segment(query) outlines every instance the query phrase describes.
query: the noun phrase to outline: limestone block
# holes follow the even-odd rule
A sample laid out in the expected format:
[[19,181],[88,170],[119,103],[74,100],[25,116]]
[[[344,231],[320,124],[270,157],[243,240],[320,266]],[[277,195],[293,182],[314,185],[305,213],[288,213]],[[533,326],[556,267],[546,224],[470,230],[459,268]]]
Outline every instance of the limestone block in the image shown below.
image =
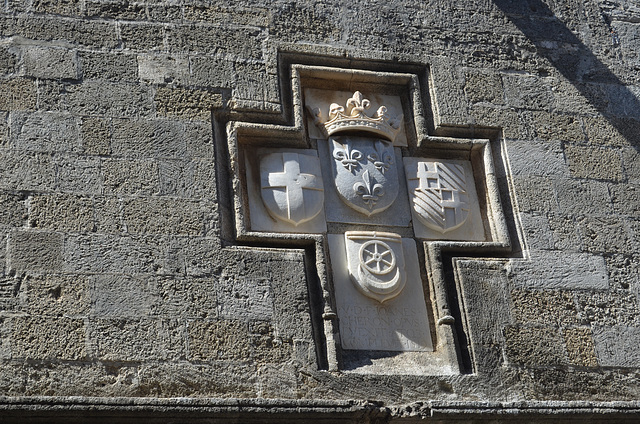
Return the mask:
[[191,24],[193,25],[182,25],[170,26],[166,28],[169,51],[227,55],[244,59],[255,59],[262,60],[262,43],[267,37],[266,31],[258,28],[242,27],[237,30],[230,30],[229,26],[201,25]]
[[185,136],[188,156],[199,159],[215,159],[213,133],[211,124],[207,122],[192,121],[184,123],[185,127]]
[[58,190],[68,192],[92,194],[98,194],[103,192],[103,182],[100,173],[101,160],[95,157],[88,157],[69,155],[55,155],[55,161],[57,176],[56,186]]
[[587,138],[582,129],[582,126],[579,118],[572,115],[564,115],[556,113],[551,113],[543,111],[537,111],[532,113],[535,129],[535,134],[537,139],[553,141],[559,140],[562,141],[583,141]]
[[16,78],[3,81],[0,85],[0,110],[12,111],[13,110],[33,110],[36,108],[37,100],[37,88],[34,80],[23,78]]
[[635,184],[640,184],[640,153],[634,148],[627,148],[622,151],[623,162],[626,174],[628,181]]
[[142,116],[147,116],[151,114],[153,108],[151,100],[151,94],[149,88],[138,84],[131,84],[92,81],[68,86],[66,96],[69,112],[78,115],[124,117],[128,118]]
[[56,184],[56,166],[50,155],[32,152],[14,151],[3,150],[2,153],[2,161],[0,161],[0,188],[11,190],[44,191],[54,191]]
[[78,141],[78,121],[73,117],[65,114],[47,113],[33,113],[15,112],[10,114],[9,118],[11,135],[11,144],[19,149],[39,151],[55,151],[78,152],[79,148]]
[[123,222],[129,233],[160,234],[202,235],[205,225],[205,220],[212,219],[208,214],[209,204],[202,202],[179,199],[153,198],[135,198],[122,201],[122,214]]
[[166,247],[161,237],[155,236],[142,236],[122,237],[110,235],[90,235],[86,236],[70,236],[65,240],[64,249],[65,272],[96,273],[129,273],[133,274],[144,273],[163,274],[168,261],[165,255]]
[[85,4],[86,10],[86,16],[94,18],[129,20],[133,20],[142,21],[147,20],[146,5],[143,3],[130,3],[110,2],[106,3],[98,0],[87,0]]
[[143,51],[164,50],[165,48],[164,42],[165,34],[164,26],[151,23],[129,23],[121,22],[119,26],[120,34],[120,38],[125,48],[129,50]]
[[89,341],[89,349],[92,356],[108,361],[126,361],[175,360],[185,356],[185,349],[186,331],[184,323],[176,320],[168,319],[142,318],[135,319],[129,318],[124,319],[110,318],[108,319],[91,319],[87,326]]
[[518,207],[521,212],[545,212],[558,210],[558,204],[552,179],[548,177],[524,176],[514,176],[513,181]]
[[64,40],[71,44],[98,49],[111,49],[116,48],[118,44],[116,26],[116,22],[92,21],[66,18],[49,14],[45,15],[32,15],[26,14],[20,16],[12,22],[11,28],[13,31],[13,35],[21,36],[27,39],[36,40]]
[[113,120],[113,137],[111,143],[113,154],[131,157],[138,157],[146,159],[154,157],[184,157],[186,153],[186,146],[184,128],[180,122],[164,120],[146,120],[142,121],[123,119]]
[[122,201],[118,198],[114,196],[96,196],[94,199],[95,232],[101,234],[99,233],[115,234],[124,232],[124,226],[122,220]]
[[587,367],[598,367],[598,362],[596,356],[592,333],[590,328],[573,328],[569,329],[565,329],[563,333],[564,335],[569,363],[580,366]]
[[156,162],[147,160],[126,160],[108,159],[103,161],[101,166],[103,174],[105,194],[147,194],[145,195],[157,194],[159,190],[158,167]]
[[539,250],[546,250],[553,249],[555,246],[548,218],[543,215],[535,215],[526,213],[522,213],[519,215],[527,245],[530,249]]
[[504,95],[502,81],[499,75],[492,73],[485,73],[475,71],[477,72],[467,72],[465,75],[465,86],[464,90],[468,100],[472,103],[485,102],[497,105],[504,104]]
[[412,208],[413,227],[416,237],[427,239],[438,239],[476,241],[486,241],[484,226],[474,180],[472,167],[470,161],[403,157],[409,195]]
[[640,338],[640,327],[630,327],[618,325],[613,327],[595,326],[593,330],[593,336],[595,343],[595,348],[598,359],[598,363],[602,366],[615,367],[636,368],[640,366],[640,353],[638,350],[638,341]]
[[587,136],[590,144],[617,147],[627,146],[634,144],[634,140],[629,139],[625,136],[636,131],[640,128],[640,122],[632,119],[622,119],[610,117],[585,117],[583,120]]
[[570,291],[554,290],[537,290],[517,289],[511,291],[512,313],[516,322],[521,325],[531,325],[560,327],[577,326],[580,322],[574,297]]
[[10,269],[18,271],[27,271],[54,272],[60,270],[62,266],[63,239],[62,234],[58,233],[40,231],[16,230],[10,234],[8,248],[8,262]]
[[473,344],[473,349],[476,363],[484,363],[488,358],[480,358],[480,352],[475,352],[483,346],[495,346],[503,343],[502,330],[511,320],[508,302],[508,283],[507,274],[503,263],[495,261],[476,260],[465,258],[455,258],[454,263],[455,271],[461,288],[460,293],[461,301],[468,317],[469,333],[470,340]]
[[579,216],[590,215],[602,216],[612,214],[612,208],[611,200],[607,185],[603,182],[591,181],[582,181],[562,178],[554,181],[555,188],[560,210],[562,212]]
[[54,48],[30,46],[24,49],[22,59],[22,74],[39,78],[52,79],[78,79],[78,73],[79,69],[76,51],[62,48]]
[[103,52],[94,52],[80,51],[79,58],[83,80],[91,80],[96,79],[100,80],[121,81],[138,81],[138,67],[136,55],[118,52],[119,53]]
[[156,90],[154,101],[158,115],[163,116],[177,117],[181,119],[194,120],[209,120],[211,116],[211,111],[213,107],[222,107],[222,98],[221,94],[211,91],[195,89],[161,87]]
[[568,361],[567,353],[564,344],[564,339],[561,333],[557,329],[547,328],[538,328],[516,327],[509,326],[504,329],[505,347],[505,351],[508,361],[513,364],[518,364],[533,367],[543,367],[551,365],[566,364]]
[[4,226],[21,227],[23,226],[27,217],[27,207],[25,195],[21,193],[16,194],[9,192],[0,192],[0,225]]
[[157,84],[169,84],[174,83],[184,85],[187,81],[189,70],[189,60],[187,56],[173,55],[141,55],[138,55],[138,74],[141,80]]
[[89,286],[91,298],[91,316],[106,318],[130,317],[132,318],[149,316],[158,300],[157,286],[155,279],[147,277],[135,277],[124,275],[96,275],[89,278]]
[[585,250],[592,252],[625,253],[634,251],[634,241],[633,230],[626,224],[624,220],[616,217],[586,217],[579,220],[580,229],[583,236],[583,242]]
[[20,316],[12,318],[12,357],[26,359],[37,359],[80,360],[86,357],[85,341],[86,337],[86,332],[84,320],[65,317],[54,318],[31,316]]
[[255,365],[242,361],[211,361],[203,363],[198,363],[183,361],[178,361],[142,364],[139,369],[140,395],[145,396],[174,396],[178,397],[189,396],[198,396],[209,397],[228,396],[230,392],[239,397],[257,397],[257,373]]
[[530,251],[531,259],[511,259],[509,263],[511,275],[516,287],[520,288],[543,289],[608,289],[608,275],[603,257],[586,253],[578,253],[566,252],[561,255],[554,251]]
[[223,275],[215,290],[217,294],[219,313],[220,317],[226,319],[258,319],[267,320],[273,317],[273,296],[270,283],[266,278],[260,279],[236,278],[237,276]]
[[627,289],[632,288],[637,295],[640,288],[640,258],[635,254],[630,255],[624,254],[613,254],[606,257],[606,261],[612,288],[617,289]]
[[620,152],[617,150],[567,144],[565,147],[565,154],[569,167],[572,176],[579,178],[588,178],[602,180],[621,181],[624,177],[622,162]]
[[253,352],[252,344],[248,334],[248,326],[246,322],[235,320],[217,320],[213,321],[195,320],[189,322],[188,326],[189,344],[189,359],[210,361],[211,360],[245,360],[251,357]]
[[506,141],[506,146],[511,172],[516,176],[545,176],[549,177],[558,176],[568,176],[569,170],[565,162],[561,143],[557,142],[523,141]]
[[552,233],[553,245],[556,250],[562,250],[579,251],[584,250],[584,244],[582,240],[582,234],[578,223],[573,215],[566,215],[558,213],[549,214],[549,223]]
[[81,12],[81,8],[80,4],[70,0],[65,0],[57,1],[53,2],[44,0],[35,0],[33,3],[33,10],[39,13],[44,13],[61,15],[65,15],[78,16]]
[[0,73],[5,75],[9,74],[13,74],[16,70],[16,65],[18,61],[17,56],[19,51],[8,46],[0,48]]
[[93,205],[93,200],[87,197],[63,194],[58,195],[35,195],[31,197],[29,204],[29,225],[32,227],[53,230],[73,232],[91,232],[94,228]]
[[[334,279],[333,279],[340,330],[341,342],[343,349],[397,351],[433,351],[427,311],[417,255],[414,240],[402,238],[398,252],[389,250],[388,242],[376,239],[376,233],[370,233],[371,239],[354,244],[347,244],[348,233],[344,236],[330,234],[328,238]],[[404,279],[405,284],[393,298],[382,301],[362,293],[354,280],[367,280],[361,275],[363,266],[373,267],[374,262],[367,263],[369,257],[374,260],[378,259],[373,270],[375,275],[388,270]],[[378,292],[394,285],[395,277],[392,281],[375,283],[368,290]],[[345,257],[351,253],[346,249],[353,250],[358,258],[364,257],[364,262],[353,263]],[[376,246],[381,257],[376,256]],[[396,260],[388,262],[394,266],[386,264],[391,258]],[[367,248],[373,249],[369,256]],[[378,263],[382,269],[377,271]]]
[[27,312],[33,315],[62,316],[84,316],[88,315],[90,306],[89,286],[86,276],[76,275],[47,274],[45,275],[28,275],[23,282],[26,284],[26,302]]
[[192,56],[189,61],[190,63],[190,75],[189,80],[193,85],[205,87],[221,87],[228,88],[235,79],[235,67],[233,62],[227,58],[204,56]]
[[106,120],[97,118],[89,118],[84,120],[83,118],[80,129],[80,141],[83,151],[88,154],[99,155],[109,155],[111,152],[110,142],[111,144],[111,133],[110,122]]
[[244,25],[254,27],[267,27],[272,13],[268,8],[255,5],[248,7],[244,7],[237,4],[230,7],[221,5],[201,4],[184,4],[184,19],[188,21],[218,24],[223,24]]
[[477,125],[499,127],[502,129],[502,133],[505,139],[529,140],[533,139],[533,132],[532,125],[528,122],[530,118],[528,113],[524,111],[515,111],[511,109],[503,108],[498,108],[480,103],[471,106],[469,113],[472,119]]
[[[192,278],[186,278],[171,276],[169,277],[160,277],[156,279],[158,297],[157,301],[153,306],[152,314],[168,318],[197,318],[214,319],[218,317],[219,302],[218,302],[215,288],[218,287],[218,280],[214,277]],[[251,313],[251,310],[244,310],[243,313]]]
[[617,326],[640,327],[640,309],[638,297],[626,290],[620,290],[613,292],[581,292],[576,295],[581,317],[588,322],[603,326],[611,327]]
[[519,108],[548,110],[552,101],[552,94],[548,82],[543,78],[532,75],[506,74],[502,76],[502,81],[504,86],[505,98],[507,105]]

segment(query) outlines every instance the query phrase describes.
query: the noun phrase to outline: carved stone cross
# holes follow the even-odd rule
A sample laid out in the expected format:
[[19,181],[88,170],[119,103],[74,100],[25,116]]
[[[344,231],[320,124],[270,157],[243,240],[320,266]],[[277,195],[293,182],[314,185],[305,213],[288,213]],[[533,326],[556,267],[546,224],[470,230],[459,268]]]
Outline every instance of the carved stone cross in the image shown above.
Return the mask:
[[497,190],[488,140],[433,137],[422,126],[424,112],[417,77],[406,74],[382,74],[373,72],[298,66],[292,66],[293,127],[233,122],[226,126],[234,183],[236,240],[250,242],[311,243],[316,252],[316,268],[322,290],[322,322],[315,325],[324,330],[317,349],[324,352],[327,369],[349,368],[369,373],[383,368],[403,374],[408,364],[420,373],[446,374],[458,371],[457,341],[441,264],[441,251],[485,246],[510,247]]

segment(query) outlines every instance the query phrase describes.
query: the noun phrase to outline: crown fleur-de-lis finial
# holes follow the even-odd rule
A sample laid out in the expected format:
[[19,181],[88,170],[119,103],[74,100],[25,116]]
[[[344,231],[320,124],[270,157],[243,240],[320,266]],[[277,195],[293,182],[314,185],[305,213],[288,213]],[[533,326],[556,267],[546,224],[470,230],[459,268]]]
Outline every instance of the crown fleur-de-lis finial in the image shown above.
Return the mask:
[[356,131],[373,133],[383,137],[393,142],[400,131],[403,117],[402,114],[394,117],[389,116],[387,107],[381,104],[376,111],[371,117],[364,112],[371,107],[371,102],[359,91],[355,91],[353,95],[347,99],[345,106],[336,103],[332,103],[329,107],[327,119],[324,114],[318,110],[311,111],[316,123],[328,136],[345,131],[352,132]]

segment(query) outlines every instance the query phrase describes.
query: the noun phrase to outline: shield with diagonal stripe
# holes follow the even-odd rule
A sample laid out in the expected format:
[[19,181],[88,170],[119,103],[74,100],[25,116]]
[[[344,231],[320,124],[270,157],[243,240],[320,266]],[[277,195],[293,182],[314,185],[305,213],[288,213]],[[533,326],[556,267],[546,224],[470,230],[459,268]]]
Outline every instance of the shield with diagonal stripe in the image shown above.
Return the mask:
[[412,194],[412,203],[417,216],[424,225],[443,234],[458,228],[464,224],[469,214],[469,198],[467,193],[465,169],[462,165],[452,162],[448,163],[443,161],[418,161],[415,177],[409,179],[410,190]]

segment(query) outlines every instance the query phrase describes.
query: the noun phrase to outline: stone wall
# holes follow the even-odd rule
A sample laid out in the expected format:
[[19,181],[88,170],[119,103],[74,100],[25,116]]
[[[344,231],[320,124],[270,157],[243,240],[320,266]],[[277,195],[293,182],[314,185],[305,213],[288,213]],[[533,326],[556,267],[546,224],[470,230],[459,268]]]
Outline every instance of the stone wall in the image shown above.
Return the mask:
[[[9,0],[3,4],[0,25],[0,388],[4,409],[21,412],[46,409],[47,397],[248,398],[263,412],[274,406],[264,399],[328,401],[332,406],[309,403],[308,408],[347,419],[363,419],[343,411],[383,410],[380,420],[432,414],[426,402],[491,402],[494,413],[506,403],[516,402],[581,401],[586,415],[598,413],[598,402],[625,401],[623,410],[639,411],[640,383],[640,38],[640,7],[631,0],[566,0],[509,2],[505,0],[356,2],[240,2],[194,1]],[[343,69],[415,73],[424,85],[425,131],[431,135],[490,138],[512,249],[443,254],[446,281],[457,304],[462,372],[451,375],[366,374],[327,369],[322,297],[319,291],[324,253],[312,244],[247,242],[236,239],[226,123],[236,121],[293,126],[291,65],[328,65]],[[106,411],[122,408],[102,398]],[[544,411],[561,410],[546,402]],[[65,398],[65,406],[83,403]]]

